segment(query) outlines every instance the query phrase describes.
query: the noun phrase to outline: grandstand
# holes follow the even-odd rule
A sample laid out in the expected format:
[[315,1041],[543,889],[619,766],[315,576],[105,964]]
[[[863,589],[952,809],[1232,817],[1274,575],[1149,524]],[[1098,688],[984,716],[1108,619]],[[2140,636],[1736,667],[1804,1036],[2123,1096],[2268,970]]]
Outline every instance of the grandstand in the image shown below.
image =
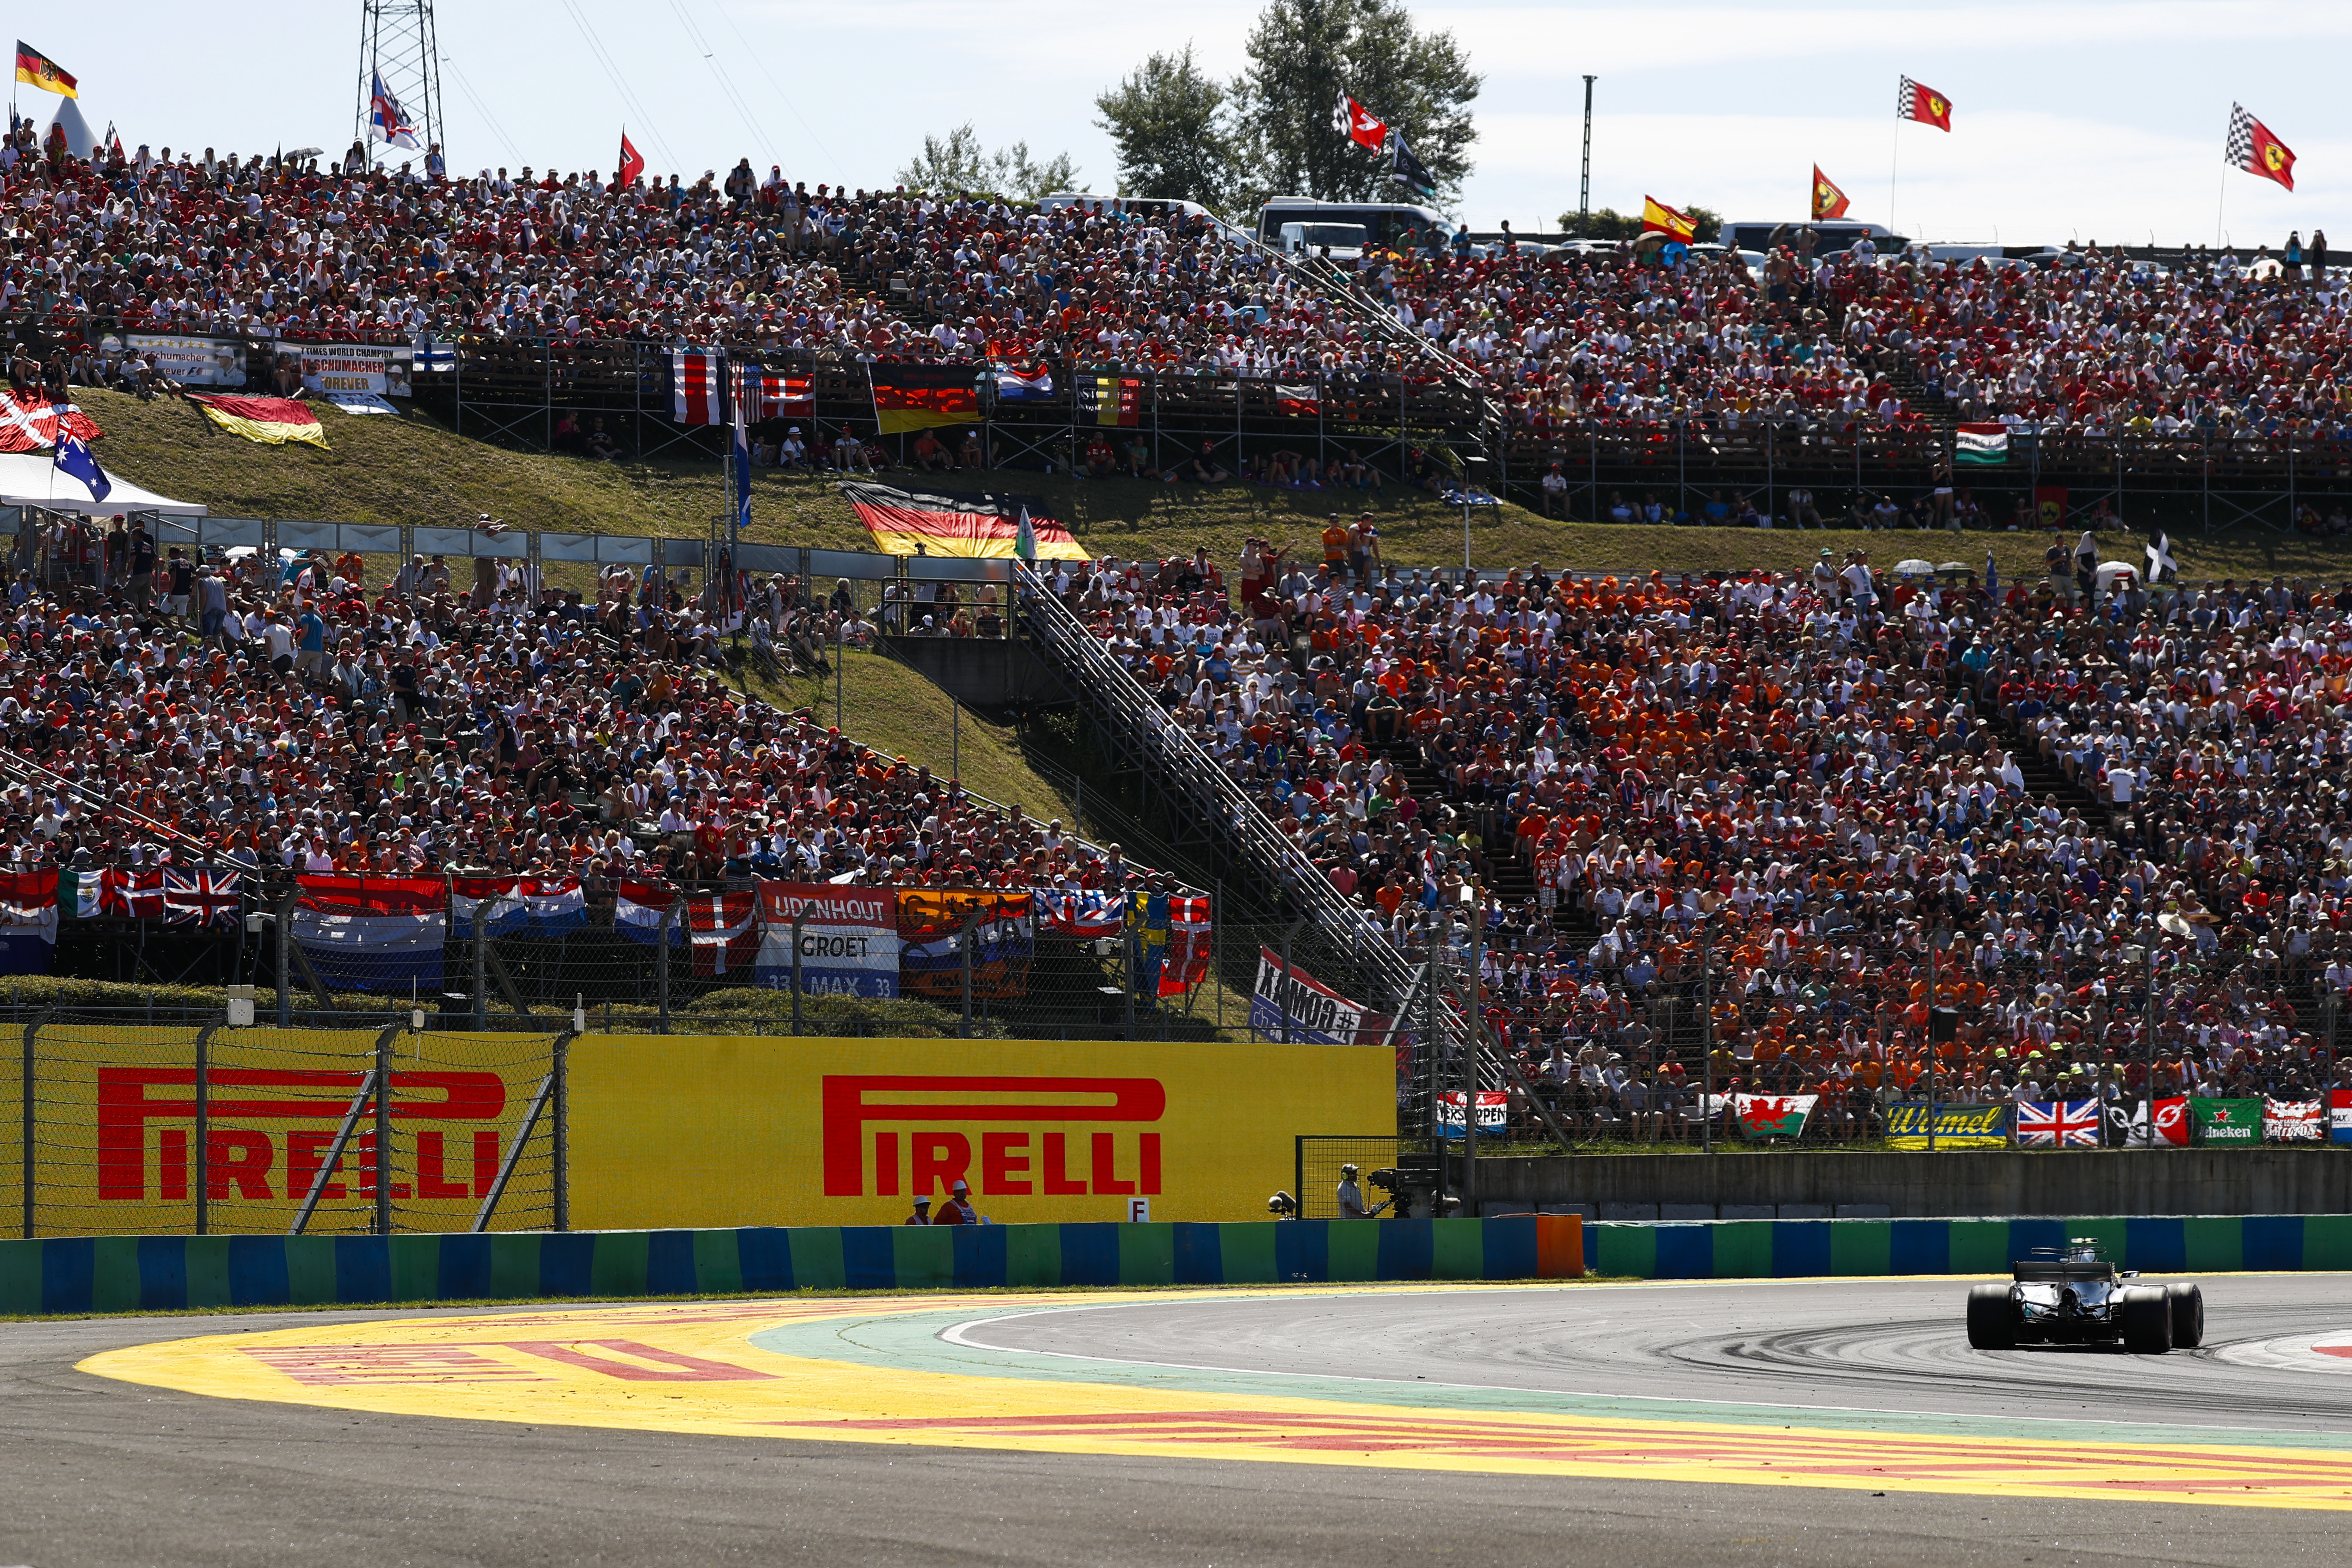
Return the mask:
[[[589,173],[424,182],[244,160],[91,165],[20,152],[12,164],[14,391],[62,402],[75,384],[160,390],[129,335],[226,340],[256,389],[289,390],[284,348],[305,341],[449,346],[454,368],[417,385],[457,430],[591,456],[598,419],[614,451],[697,450],[671,416],[672,357],[713,349],[808,378],[805,452],[763,423],[762,458],[811,475],[908,461],[874,422],[876,363],[970,365],[979,466],[1084,468],[1097,431],[1115,425],[1124,479],[1358,500],[1378,485],[1434,498],[1481,486],[1582,521],[1916,528],[1981,536],[2067,525],[2050,574],[1896,574],[1892,551],[1824,550],[1809,567],[1695,574],[1649,569],[1684,534],[1609,531],[1619,573],[1434,574],[1348,534],[1302,560],[1262,541],[977,579],[963,633],[1000,628],[1061,673],[1118,789],[1098,805],[1156,868],[830,731],[821,714],[747,696],[746,660],[800,665],[916,632],[873,598],[782,573],[743,594],[625,568],[564,581],[487,555],[467,580],[345,557],[184,562],[140,579],[135,533],[22,532],[0,711],[12,757],[5,870],[89,884],[122,919],[169,875],[239,876],[239,907],[278,908],[296,877],[572,880],[592,921],[708,894],[711,933],[759,879],[1037,896],[1040,909],[1195,898],[1229,865],[1237,911],[1307,944],[1292,956],[1391,1024],[1425,1005],[1413,1115],[1457,1072],[1427,977],[1471,981],[1512,1135],[1654,1140],[1715,1136],[1722,1093],[1821,1096],[1817,1135],[1884,1135],[1889,1104],[1927,1095],[1964,1103],[2265,1095],[2293,1104],[2339,1082],[2334,1035],[2352,963],[2341,950],[2352,594],[2285,579],[2181,589],[2074,574],[2075,529],[2183,519],[2322,542],[2343,531],[2340,278],[2216,255],[2070,252],[2035,263],[1811,253],[1796,233],[1756,271],[1734,254],[1370,253],[1348,267],[1275,256],[1203,220],[907,193],[608,184]],[[1958,470],[1955,430],[1991,427],[2005,467]],[[1241,942],[1220,965],[1235,990],[1256,955]]]

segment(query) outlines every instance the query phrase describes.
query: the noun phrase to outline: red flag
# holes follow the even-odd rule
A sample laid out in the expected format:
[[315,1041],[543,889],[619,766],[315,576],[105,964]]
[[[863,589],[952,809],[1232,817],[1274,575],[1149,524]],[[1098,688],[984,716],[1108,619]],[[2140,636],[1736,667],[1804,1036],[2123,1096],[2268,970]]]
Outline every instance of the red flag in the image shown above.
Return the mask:
[[1389,128],[1343,91],[1339,94],[1333,116],[1333,128],[1347,135],[1358,144],[1376,153],[1385,147]]
[[2296,155],[2273,135],[2264,125],[2234,103],[2225,160],[2230,165],[2276,182],[2290,192],[2294,189],[2293,168]]
[[1934,126],[1948,132],[1951,131],[1950,116],[1952,106],[1948,98],[1904,75],[1899,80],[1897,113],[1899,118]]
[[621,139],[617,184],[625,188],[633,184],[643,174],[646,165],[642,156],[624,131]]
[[1841,218],[1846,216],[1850,204],[1847,195],[1822,174],[1816,163],[1812,169],[1811,216],[1815,221]]

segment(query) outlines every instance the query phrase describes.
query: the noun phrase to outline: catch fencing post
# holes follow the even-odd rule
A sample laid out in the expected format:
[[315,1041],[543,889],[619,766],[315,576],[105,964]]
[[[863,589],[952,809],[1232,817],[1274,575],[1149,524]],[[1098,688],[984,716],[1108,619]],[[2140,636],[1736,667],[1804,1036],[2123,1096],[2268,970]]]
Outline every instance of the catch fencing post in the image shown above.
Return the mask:
[[193,1156],[194,1188],[194,1231],[198,1236],[208,1235],[209,1136],[209,1040],[224,1024],[210,1024],[200,1029],[194,1043],[194,1148]]
[[982,919],[982,914],[976,913],[965,922],[959,939],[961,961],[962,1015],[960,1037],[971,1038],[972,1030],[973,975],[972,936]]
[[791,924],[791,938],[793,948],[792,970],[793,1010],[793,1030],[796,1037],[803,1033],[803,960],[802,944],[803,931],[808,917],[807,908],[803,906],[794,916]]
[[672,921],[679,916],[685,908],[685,900],[682,892],[674,903],[666,910],[657,926],[656,960],[657,980],[658,1033],[666,1035],[669,1032],[670,1014],[670,946],[668,935]]
[[1286,1045],[1291,1043],[1292,1032],[1289,999],[1291,981],[1291,959],[1294,935],[1302,922],[1294,921],[1284,928],[1280,955],[1282,973],[1276,983],[1280,1011],[1280,1040]]
[[290,888],[281,900],[275,919],[277,938],[278,1026],[281,1028],[290,1027],[290,973],[292,958],[291,916],[299,892],[299,886]]
[[375,1234],[389,1237],[392,1233],[392,1206],[393,1166],[391,1139],[392,1043],[403,1026],[395,1024],[380,1032],[375,1047],[374,1159]]
[[1711,938],[1707,923],[1711,917],[1708,913],[1701,913],[1701,993],[1702,1013],[1701,1042],[1704,1061],[1702,1100],[1700,1104],[1703,1152],[1711,1155],[1713,1152],[1712,1131],[1713,1099],[1712,1063],[1714,1038],[1711,980]]
[[47,1008],[25,1027],[22,1043],[21,1093],[21,1125],[22,1237],[28,1240],[35,1237],[36,1121],[37,1058],[36,1041],[38,1030],[55,1010]]
[[552,1228],[559,1233],[570,1230],[568,1191],[568,1049],[572,1035],[569,1031],[558,1034],[551,1047],[554,1096],[554,1119],[552,1128]]
[[1479,990],[1484,910],[1483,885],[1475,883],[1469,890],[1472,912],[1464,992],[1465,1018],[1465,1152],[1463,1198],[1469,1217],[1479,1218],[1477,1169],[1478,1057],[1480,1043]]
[[474,1028],[478,1033],[487,1030],[487,987],[488,982],[486,936],[490,910],[496,897],[494,893],[475,901],[471,949],[474,1003]]

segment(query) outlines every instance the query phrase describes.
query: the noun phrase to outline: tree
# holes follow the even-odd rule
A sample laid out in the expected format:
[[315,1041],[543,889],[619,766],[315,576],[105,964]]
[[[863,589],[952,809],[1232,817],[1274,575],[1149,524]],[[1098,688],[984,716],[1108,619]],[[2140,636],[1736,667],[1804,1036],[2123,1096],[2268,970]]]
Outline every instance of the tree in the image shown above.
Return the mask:
[[1472,166],[1467,151],[1475,136],[1467,107],[1483,83],[1448,32],[1417,32],[1400,0],[1271,0],[1245,45],[1251,63],[1233,85],[1238,144],[1236,196],[1250,205],[1276,194],[1298,194],[1323,200],[1405,199],[1406,193],[1389,180],[1387,160],[1357,145],[1333,123],[1333,109],[1343,91],[1404,136],[1437,183],[1441,203],[1455,195]]
[[1153,54],[1115,89],[1097,96],[1097,125],[1109,133],[1118,152],[1118,192],[1121,195],[1191,201],[1215,209],[1222,205],[1232,182],[1234,148],[1225,121],[1228,89],[1196,65],[1189,40],[1180,55]]
[[[1558,220],[1561,233],[1569,237],[1610,240],[1627,240],[1638,237],[1642,231],[1641,213],[1621,214],[1607,206],[1587,214],[1581,220],[1575,212],[1563,213]],[[1696,243],[1713,243],[1720,237],[1722,224],[1719,216],[1711,209],[1690,203],[1677,208],[1694,222]]]
[[973,126],[969,121],[950,131],[945,139],[925,136],[921,154],[898,172],[898,182],[909,189],[945,194],[991,194],[1031,202],[1046,194],[1075,188],[1079,174],[1066,152],[1041,164],[1034,162],[1024,141],[992,154],[984,154]]

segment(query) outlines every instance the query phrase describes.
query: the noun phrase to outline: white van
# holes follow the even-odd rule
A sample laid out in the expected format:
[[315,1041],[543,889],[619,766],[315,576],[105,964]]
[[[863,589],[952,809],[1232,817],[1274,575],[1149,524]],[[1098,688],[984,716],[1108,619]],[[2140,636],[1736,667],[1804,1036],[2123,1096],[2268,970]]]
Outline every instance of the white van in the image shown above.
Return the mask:
[[1363,231],[1358,248],[1369,246],[1399,248],[1451,247],[1457,226],[1433,209],[1416,205],[1362,202],[1324,202],[1300,196],[1276,196],[1266,201],[1259,216],[1257,233],[1262,243],[1282,248],[1281,234],[1286,226],[1352,226]]

